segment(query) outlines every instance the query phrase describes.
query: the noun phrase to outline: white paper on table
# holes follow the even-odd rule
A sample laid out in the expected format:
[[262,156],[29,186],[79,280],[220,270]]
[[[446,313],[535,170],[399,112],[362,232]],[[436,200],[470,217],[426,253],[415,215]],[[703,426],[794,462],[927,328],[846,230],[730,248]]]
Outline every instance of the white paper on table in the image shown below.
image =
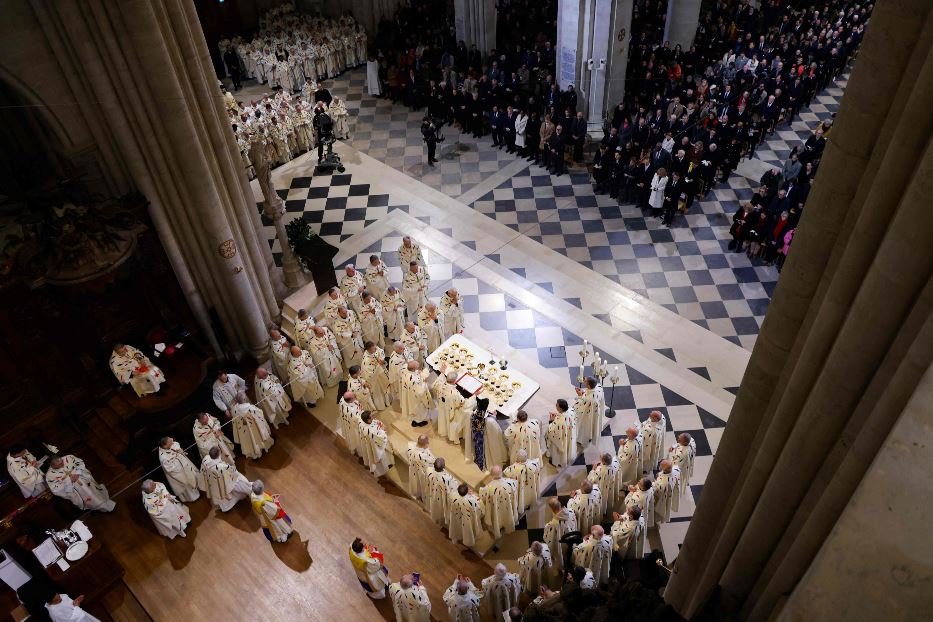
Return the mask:
[[33,549],[33,552],[37,559],[43,567],[47,567],[54,563],[61,557],[61,553],[54,543],[51,537],[45,540],[38,546]]
[[69,567],[70,569],[70,564],[68,563],[64,557],[62,557],[62,558],[58,560],[57,564],[59,568],[63,571],[66,571]]

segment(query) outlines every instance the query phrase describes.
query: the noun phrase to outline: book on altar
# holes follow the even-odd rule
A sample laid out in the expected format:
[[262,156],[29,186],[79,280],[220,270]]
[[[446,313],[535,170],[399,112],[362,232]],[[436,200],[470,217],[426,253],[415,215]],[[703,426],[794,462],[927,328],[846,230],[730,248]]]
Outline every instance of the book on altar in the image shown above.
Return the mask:
[[468,373],[465,373],[457,380],[456,384],[472,396],[477,395],[485,386],[483,382]]

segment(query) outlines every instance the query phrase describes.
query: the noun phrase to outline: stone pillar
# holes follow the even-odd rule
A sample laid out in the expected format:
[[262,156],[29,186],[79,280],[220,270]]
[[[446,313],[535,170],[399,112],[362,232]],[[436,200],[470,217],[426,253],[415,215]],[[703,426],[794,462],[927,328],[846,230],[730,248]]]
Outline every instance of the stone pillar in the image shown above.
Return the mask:
[[268,244],[262,239],[259,216],[224,107],[200,25],[191,0],[131,0],[115,3],[104,0],[76,0],[70,3],[30,0],[38,20],[56,33],[62,45],[53,48],[56,54],[69,56],[85,69],[85,77],[93,99],[78,104],[95,109],[112,136],[112,141],[136,187],[150,201],[150,214],[178,278],[205,335],[215,343],[209,309],[217,312],[230,351],[237,357],[244,354],[262,357],[267,347],[266,327],[279,315],[272,282],[276,274]]
[[496,47],[496,27],[497,23],[496,4],[495,0],[454,0],[455,14],[455,27],[457,40],[463,40],[468,48],[474,44],[484,56]]
[[668,0],[667,16],[665,25],[664,40],[669,41],[672,48],[679,43],[683,49],[687,50],[693,43],[699,23],[702,0]]
[[[792,591],[831,534],[890,430],[894,428],[933,360],[933,224],[923,214],[924,197],[933,191],[933,119],[927,113],[933,102],[933,14],[927,0],[886,0],[877,4],[793,246],[758,340],[664,598],[688,619],[704,606],[748,620],[767,620],[781,599]],[[890,515],[880,507],[879,520]]]
[[561,0],[558,9],[557,79],[563,91],[572,83],[578,92],[580,108],[587,117],[590,134],[602,136],[602,121],[607,111],[615,107],[624,97],[624,86],[634,0]]

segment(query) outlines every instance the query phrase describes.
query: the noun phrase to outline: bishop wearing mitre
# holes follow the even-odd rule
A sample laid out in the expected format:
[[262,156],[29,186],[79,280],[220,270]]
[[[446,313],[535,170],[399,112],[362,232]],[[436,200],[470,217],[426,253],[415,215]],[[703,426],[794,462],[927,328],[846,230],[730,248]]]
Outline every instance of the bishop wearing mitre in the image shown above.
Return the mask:
[[447,525],[450,517],[451,501],[460,484],[456,478],[446,470],[446,461],[442,458],[436,458],[427,473],[426,484],[426,508],[433,521],[440,525]]
[[7,458],[7,466],[9,474],[19,487],[24,497],[29,498],[37,497],[47,490],[47,486],[44,475],[40,468],[40,463],[23,445],[15,445],[10,448]]
[[232,409],[232,422],[234,441],[240,445],[242,453],[248,458],[257,459],[261,457],[264,452],[269,450],[274,443],[269,426],[262,410],[251,404],[245,392],[240,391],[236,397],[236,402]]
[[105,486],[96,482],[93,476],[85,465],[84,461],[72,455],[53,457],[46,475],[46,481],[51,492],[57,496],[69,500],[78,508],[82,510],[92,510],[104,512],[111,512],[115,507],[115,502],[110,499],[109,494]]
[[374,407],[377,412],[388,408],[393,404],[389,374],[384,350],[372,342],[365,342],[361,367],[362,371],[362,379],[369,384]]
[[507,614],[512,607],[517,607],[522,589],[518,574],[508,572],[504,564],[498,563],[494,568],[494,573],[480,581],[487,612],[491,620],[501,620],[504,613]]
[[161,437],[159,445],[159,458],[164,474],[176,497],[185,502],[194,502],[200,497],[200,492],[206,488],[198,469],[188,457],[186,452],[182,449],[179,443],[170,437]]
[[109,363],[111,370],[122,385],[130,384],[139,397],[158,392],[165,379],[163,372],[151,363],[150,359],[144,355],[136,348],[123,344],[115,344]]
[[234,507],[236,503],[248,497],[251,493],[251,482],[240,473],[234,465],[229,464],[221,459],[220,449],[215,445],[202,461],[201,472],[206,485],[207,495],[213,506],[223,512],[227,512]]
[[479,490],[479,495],[483,508],[485,524],[496,541],[504,534],[512,533],[519,519],[518,496],[518,486],[517,481],[503,477],[501,466],[495,465],[490,469],[491,481]]
[[330,387],[337,386],[342,378],[343,368],[343,363],[340,350],[332,331],[326,327],[318,326],[312,330],[312,335],[307,349],[313,362],[316,366],[318,375],[324,387]]
[[445,338],[443,335],[442,317],[439,312],[436,305],[432,302],[428,302],[418,311],[418,326],[422,333],[425,343],[427,353],[431,353],[438,349]]
[[435,457],[429,446],[429,437],[421,434],[414,443],[410,442],[406,452],[407,461],[409,466],[409,493],[414,499],[422,500],[427,506],[427,483],[428,469],[434,465]]
[[200,413],[196,418],[193,428],[193,435],[202,459],[207,456],[211,448],[217,446],[221,454],[222,459],[232,465],[235,457],[233,443],[224,433],[218,419],[206,413]]
[[552,562],[559,575],[564,568],[564,546],[560,541],[568,532],[577,531],[576,514],[572,511],[563,507],[558,498],[551,498],[547,503],[550,513],[550,520],[545,524],[543,538],[544,542],[553,553]]
[[178,498],[170,494],[164,484],[146,478],[142,485],[142,499],[144,507],[151,518],[159,534],[171,539],[178,536],[186,537],[185,530],[191,519],[189,510]]
[[403,416],[407,417],[413,427],[420,427],[428,424],[428,410],[434,405],[426,381],[427,372],[422,371],[418,361],[410,361],[405,371],[400,374],[400,405]]
[[577,422],[575,414],[565,399],[558,399],[555,410],[548,415],[550,419],[546,434],[546,443],[549,460],[554,466],[559,468],[569,465],[576,459],[577,451]]
[[294,401],[299,402],[310,408],[315,407],[317,401],[324,396],[324,392],[320,384],[315,366],[311,356],[307,351],[303,351],[297,346],[292,346],[288,364],[288,376]]
[[391,388],[393,395],[400,396],[402,375],[407,372],[408,363],[413,360],[411,354],[403,343],[396,341],[393,347],[393,351],[389,360],[387,369]]
[[370,292],[377,298],[381,298],[386,291],[390,286],[388,278],[388,269],[386,265],[379,256],[374,254],[369,257],[369,264],[365,270],[364,277],[366,284],[366,289]]
[[505,469],[503,473],[506,478],[515,480],[518,484],[517,499],[519,513],[525,512],[536,500],[538,495],[539,477],[542,466],[541,459],[529,459],[527,453],[523,450],[519,450],[516,456],[516,461]]
[[292,402],[278,377],[261,366],[256,372],[254,380],[257,402],[264,412],[269,423],[273,428],[278,429],[279,425],[288,424],[288,419],[292,406]]
[[464,327],[464,318],[462,305],[458,290],[454,288],[447,291],[442,297],[440,303],[440,309],[443,320],[443,341],[455,334],[459,334],[463,333]]
[[483,531],[482,523],[483,513],[483,507],[477,496],[470,491],[467,484],[461,482],[455,493],[451,494],[449,502],[448,533],[451,540],[455,543],[459,541],[469,547],[474,546]]
[[516,421],[510,424],[504,432],[504,439],[509,451],[510,462],[515,462],[519,451],[524,451],[529,458],[538,459],[542,458],[540,422],[530,418],[525,410],[519,410],[516,416]]

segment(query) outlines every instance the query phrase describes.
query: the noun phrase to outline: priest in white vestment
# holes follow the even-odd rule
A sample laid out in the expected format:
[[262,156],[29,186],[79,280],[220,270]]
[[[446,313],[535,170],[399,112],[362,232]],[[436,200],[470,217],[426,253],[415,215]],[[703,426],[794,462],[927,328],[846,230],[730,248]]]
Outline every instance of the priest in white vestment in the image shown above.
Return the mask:
[[679,495],[683,496],[689,487],[690,479],[693,472],[694,461],[696,453],[696,445],[695,441],[689,433],[682,433],[677,436],[677,443],[668,450],[668,458],[672,464],[680,469],[679,488]]
[[388,362],[388,371],[390,383],[393,395],[400,396],[401,392],[401,379],[403,375],[407,370],[408,363],[414,360],[411,354],[403,343],[396,341],[393,347],[393,351]]
[[504,564],[498,563],[494,569],[494,573],[481,581],[481,587],[488,615],[491,620],[501,620],[510,609],[517,606],[522,589],[519,577],[516,573],[510,573]]
[[347,301],[338,287],[333,287],[328,290],[327,298],[325,302],[323,313],[323,323],[332,328],[334,322],[338,316],[338,312],[339,308],[348,306]]
[[274,443],[268,423],[262,410],[251,404],[245,392],[241,392],[236,395],[236,402],[232,410],[232,422],[234,442],[240,445],[242,453],[248,458],[257,459],[261,457],[263,453],[271,448]]
[[370,386],[370,393],[375,411],[381,411],[390,407],[393,401],[387,363],[385,359],[384,350],[372,342],[365,342],[361,366],[362,378]]
[[254,381],[254,386],[258,403],[271,426],[276,429],[283,424],[287,425],[290,412],[292,408],[292,403],[280,379],[275,374],[269,373],[265,368],[261,367],[256,370]]
[[529,459],[524,450],[519,450],[516,458],[516,462],[504,469],[503,474],[506,478],[515,480],[518,484],[518,513],[522,513],[534,504],[537,499],[538,494],[539,478],[542,466],[541,459]]
[[366,289],[379,300],[390,286],[388,278],[388,268],[378,255],[373,254],[369,258],[369,265],[365,268],[364,278],[366,285]]
[[192,502],[198,500],[201,492],[205,487],[198,469],[190,459],[184,449],[172,437],[162,437],[159,444],[159,458],[163,471],[174,494],[183,502]]
[[431,605],[426,588],[411,574],[402,576],[399,582],[389,585],[389,594],[397,622],[429,622],[431,618]]
[[605,453],[600,456],[600,460],[595,463],[587,476],[588,480],[598,486],[601,493],[601,517],[616,511],[621,500],[619,496],[619,465],[618,460],[613,454]]
[[231,418],[233,406],[236,404],[236,397],[239,392],[246,391],[247,386],[244,379],[235,374],[225,372],[221,370],[217,372],[217,377],[212,386],[212,398],[214,403],[221,412],[226,414],[227,418]]
[[557,399],[555,411],[549,412],[549,422],[545,438],[549,462],[559,469],[573,463],[577,454],[577,422],[575,414],[565,399]]
[[394,341],[398,340],[404,328],[405,318],[404,320],[405,303],[398,289],[391,285],[380,298],[380,302],[383,310],[383,317],[385,324],[388,338]]
[[613,544],[611,536],[606,535],[602,525],[593,525],[583,542],[574,546],[573,559],[575,564],[591,571],[595,582],[600,585],[608,584]]
[[436,458],[427,473],[425,484],[426,495],[425,502],[426,509],[434,522],[441,525],[447,525],[450,517],[450,506],[452,497],[456,492],[460,484],[458,480],[446,470],[446,461],[442,458]]
[[371,385],[362,377],[362,370],[360,366],[351,366],[348,371],[347,390],[353,392],[357,398],[363,410],[376,411],[375,405],[373,399]]
[[482,523],[483,513],[483,508],[478,497],[470,491],[467,484],[461,482],[455,493],[451,494],[449,502],[448,534],[453,543],[461,542],[468,547],[473,547],[483,531]]
[[313,329],[313,334],[310,341],[308,351],[316,367],[317,373],[323,387],[332,387],[338,385],[343,375],[343,364],[341,352],[332,331],[326,327],[318,326]]
[[334,320],[333,329],[337,344],[340,349],[344,366],[348,368],[361,363],[363,350],[362,328],[355,312],[345,307],[338,309],[338,317]]
[[479,466],[480,460],[476,455],[476,441],[479,437],[477,432],[481,429],[483,447],[482,470],[487,473],[493,465],[503,466],[508,464],[508,452],[505,444],[503,432],[497,420],[494,412],[489,411],[489,399],[484,397],[470,398],[464,406],[465,410],[472,410],[469,420],[468,432],[465,445],[465,457],[467,462],[475,461]]
[[680,493],[679,486],[680,470],[667,459],[661,461],[660,468],[653,485],[654,494],[655,524],[669,522],[671,513],[678,510]]
[[453,288],[444,293],[440,302],[440,309],[443,320],[442,327],[443,325],[443,341],[455,334],[462,334],[464,330],[464,317],[462,303],[457,289]]
[[504,431],[504,439],[509,452],[510,461],[515,463],[519,451],[524,451],[530,459],[542,459],[542,453],[541,444],[542,444],[540,423],[534,419],[530,419],[526,411],[520,409],[516,416],[516,421],[510,424]]
[[365,342],[371,342],[383,348],[385,339],[384,333],[385,327],[382,306],[378,299],[366,290],[362,295],[362,303],[360,313],[360,319],[365,350]]
[[643,456],[642,471],[650,473],[656,470],[659,462],[663,457],[664,438],[666,430],[666,417],[659,411],[655,410],[650,413],[648,417],[641,425],[641,431],[643,439]]
[[109,360],[110,369],[122,385],[130,384],[139,397],[158,392],[165,379],[163,372],[157,367],[153,365],[149,358],[144,355],[134,347],[122,344],[116,344]]
[[466,400],[460,394],[456,386],[457,374],[452,370],[445,373],[446,365],[442,364],[438,375],[431,387],[431,392],[436,404],[438,413],[437,419],[438,435],[443,438],[456,442],[451,437],[456,436],[450,432],[451,426],[462,426],[462,417],[461,406]]
[[293,332],[295,339],[297,345],[303,349],[309,349],[309,343],[314,334],[313,330],[316,325],[315,321],[306,309],[300,309],[297,314],[296,320],[293,328]]
[[164,484],[146,478],[142,485],[142,499],[144,508],[150,516],[157,531],[161,535],[173,540],[177,536],[186,537],[185,530],[191,519],[189,510],[178,498],[170,494]]
[[207,413],[200,413],[196,418],[193,427],[193,435],[202,460],[209,452],[211,448],[217,446],[221,452],[222,459],[232,465],[235,457],[234,446],[231,440],[226,436],[218,419]]
[[495,541],[505,534],[512,533],[519,519],[518,496],[518,486],[517,481],[503,477],[501,466],[495,465],[490,469],[491,481],[479,489],[479,495],[483,508],[485,524]]
[[521,583],[526,593],[533,596],[538,594],[541,586],[547,586],[548,578],[553,562],[549,548],[544,542],[534,541],[524,555],[517,560],[520,568],[519,574]]
[[287,338],[277,329],[272,329],[270,332],[270,340],[269,342],[274,373],[280,378],[287,378],[287,368],[289,351],[291,346]]
[[371,473],[378,478],[386,474],[394,464],[394,452],[383,422],[373,418],[371,411],[365,410],[360,415],[359,433],[364,461],[369,467]]
[[20,445],[15,445],[10,448],[7,458],[7,469],[11,477],[17,484],[26,499],[37,497],[47,490],[47,486],[44,473],[40,469],[41,464],[26,448]]
[[359,424],[361,420],[360,416],[363,410],[354,393],[349,391],[344,393],[338,404],[338,411],[337,430],[338,434],[342,435],[348,446],[350,453],[361,457],[365,457],[361,447],[361,440]]
[[634,484],[642,475],[642,456],[643,438],[637,428],[631,427],[626,430],[626,434],[625,438],[619,440],[619,448],[617,454],[620,468],[619,475],[620,488],[625,489],[630,485]]
[[[402,297],[406,304],[407,316],[410,322],[417,319],[419,310],[428,302],[427,298],[427,294],[430,283],[427,273],[417,262],[413,261],[408,264],[402,264],[404,272],[402,283]],[[405,265],[409,266],[405,271]]]
[[57,496],[69,500],[78,508],[82,510],[91,510],[103,512],[111,512],[115,507],[115,502],[110,499],[107,489],[104,485],[98,483],[85,465],[84,461],[72,455],[53,457],[46,475],[46,481],[50,491]]
[[354,264],[348,264],[345,268],[345,275],[341,278],[340,285],[340,290],[349,307],[354,311],[358,313],[360,310],[362,302],[361,295],[365,290],[365,284],[363,275],[356,270]]
[[443,599],[448,608],[449,616],[452,622],[481,622],[480,608],[483,592],[475,587],[468,577],[458,576],[453,584],[445,591]]
[[410,442],[406,451],[406,455],[409,468],[409,492],[412,497],[423,501],[427,506],[427,478],[428,472],[433,466],[435,457],[429,446],[429,436],[420,434],[416,442]]
[[579,531],[587,533],[592,526],[600,523],[602,516],[601,509],[602,505],[600,488],[588,480],[584,480],[580,488],[572,493],[567,505],[568,509],[575,513]]
[[290,518],[281,505],[279,495],[266,492],[263,481],[257,479],[252,482],[250,499],[253,511],[259,518],[263,533],[270,542],[285,542],[293,532]]
[[557,498],[551,498],[547,503],[550,513],[550,520],[545,524],[543,538],[544,542],[553,553],[552,560],[558,578],[564,569],[564,545],[560,541],[566,533],[577,530],[576,514],[572,511],[563,507]]
[[301,403],[310,408],[315,407],[317,401],[324,396],[324,391],[320,384],[315,365],[310,354],[294,345],[290,351],[288,367],[288,377],[294,401]]
[[389,584],[388,572],[383,563],[381,555],[375,547],[366,544],[359,538],[355,538],[351,545],[349,552],[349,558],[359,581],[365,592],[372,599],[380,599],[385,598],[386,588]]
[[420,365],[424,366],[425,360],[429,354],[423,332],[414,323],[409,321],[405,325],[404,329],[401,334],[399,341],[404,344],[414,360],[416,360]]
[[653,482],[647,478],[643,478],[634,485],[628,486],[628,492],[625,498],[624,503],[626,511],[636,506],[641,512],[641,516],[645,519],[646,527],[650,528],[655,525],[654,512],[654,493]]
[[238,471],[236,467],[222,460],[219,448],[215,446],[211,448],[207,456],[202,460],[201,473],[206,485],[207,495],[213,506],[225,513],[231,509],[240,501],[248,497],[251,493],[251,482]]
[[629,559],[642,559],[644,555],[644,544],[646,536],[646,529],[645,520],[641,515],[641,510],[637,507],[632,507],[627,510],[625,514],[614,513],[614,522],[611,528],[611,534],[614,544],[614,549],[623,557]]
[[604,425],[605,401],[602,389],[595,378],[589,377],[585,379],[584,389],[576,388],[577,397],[575,409],[578,419],[578,441],[585,446],[591,442],[599,439]]
[[429,424],[428,411],[434,404],[426,381],[427,371],[422,371],[418,361],[409,361],[406,370],[401,373],[400,382],[400,404],[402,415],[408,419],[413,427],[419,427]]
[[55,593],[51,597],[45,607],[52,622],[101,622],[99,619],[83,610],[80,606],[84,601],[85,596],[81,595],[73,600],[66,594]]
[[418,311],[418,327],[421,331],[425,342],[426,351],[428,354],[438,349],[445,338],[443,334],[442,318],[438,311],[437,307],[433,302],[428,302]]
[[401,244],[398,250],[400,266],[404,270],[413,261],[421,265],[423,270],[427,273],[427,263],[424,257],[420,246],[408,236],[404,236]]

